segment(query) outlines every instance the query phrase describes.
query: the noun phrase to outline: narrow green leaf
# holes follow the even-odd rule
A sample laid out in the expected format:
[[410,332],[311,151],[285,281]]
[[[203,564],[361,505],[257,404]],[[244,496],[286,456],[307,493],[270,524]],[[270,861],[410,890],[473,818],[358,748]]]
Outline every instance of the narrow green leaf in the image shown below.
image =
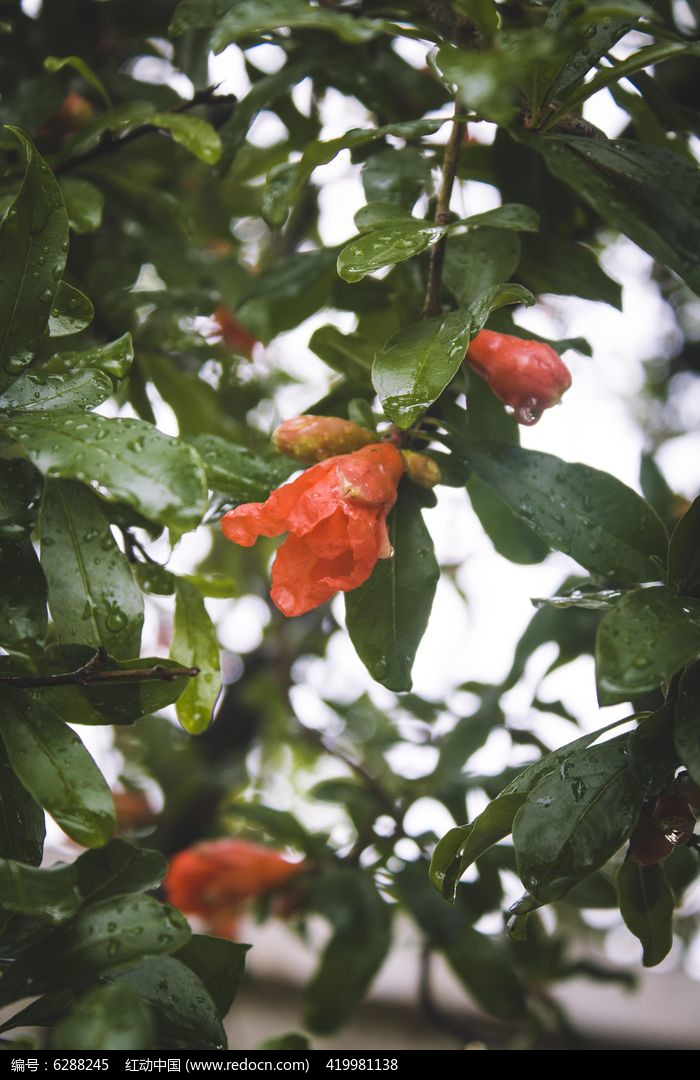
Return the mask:
[[50,337],[59,337],[75,334],[85,329],[93,321],[94,311],[92,303],[88,297],[79,290],[62,280],[59,285],[51,307],[48,326]]
[[47,613],[46,609],[47,587],[43,572],[31,540],[27,539],[22,542],[0,541],[0,580],[3,584],[0,593],[0,643],[5,649],[31,657],[40,650],[47,633]]
[[569,555],[594,574],[629,582],[654,580],[660,574],[654,558],[665,558],[667,539],[663,525],[653,510],[636,493],[608,474],[581,464],[570,464],[550,455],[510,445],[484,442],[475,444],[464,453],[468,464],[550,546]]
[[631,592],[625,595],[600,623],[596,644],[596,675],[601,703],[609,704],[629,699],[658,687],[676,671],[700,655],[700,601],[677,596],[664,587],[652,587]]
[[[227,1046],[226,1036],[217,1013],[216,1007],[205,985],[196,973],[179,960],[171,956],[147,959],[136,966],[122,972],[109,975],[116,983],[129,985],[137,992],[141,1000],[152,1009],[158,1034],[158,1044],[166,1048],[193,1050],[225,1050]],[[168,950],[161,948],[159,952],[172,951],[172,944]]]
[[205,730],[211,723],[213,711],[221,686],[219,647],[215,630],[198,589],[180,578],[176,586],[176,603],[174,629],[171,653],[172,658],[187,666],[195,666],[200,669],[199,674],[189,682],[176,704],[178,718],[183,727],[192,734],[197,734]]
[[700,664],[696,663],[687,669],[681,678],[675,712],[675,744],[680,758],[695,782],[700,784]]
[[116,544],[108,521],[101,510],[99,501],[88,488],[75,482],[48,480],[45,485],[41,516],[41,558],[48,585],[48,602],[59,642],[103,646],[111,656],[120,659],[139,656],[143,621],[143,597],[135,582],[127,559]]
[[679,274],[695,292],[700,292],[700,219],[694,210],[700,199],[700,177],[696,166],[673,150],[626,140],[601,140],[571,136],[541,137],[520,131],[517,137],[542,155],[550,171],[575,189],[585,201],[611,225],[625,234],[657,260]]
[[74,865],[65,865],[42,869],[3,857],[0,861],[0,907],[6,910],[20,913],[24,915],[57,920],[75,914],[81,904],[81,897],[77,887]]
[[394,553],[391,558],[379,560],[368,582],[346,594],[346,616],[348,633],[358,654],[373,678],[395,692],[411,690],[411,671],[417,650],[426,628],[439,575],[430,535],[423,521],[421,496],[413,484],[403,482],[396,506],[389,519],[389,534]]
[[134,358],[133,342],[129,332],[114,341],[104,345],[98,345],[82,351],[70,351],[54,354],[42,370],[51,373],[59,373],[91,369],[102,372],[116,379],[121,379],[129,372]]
[[245,971],[245,959],[250,946],[220,938],[194,933],[185,946],[178,951],[175,958],[191,969],[202,981],[215,1004],[219,1018],[223,1020],[230,1010],[243,979]]
[[677,524],[671,536],[668,561],[668,583],[680,592],[695,593],[700,587],[700,497],[698,497]]
[[540,219],[538,213],[530,207],[522,204],[513,203],[503,205],[492,210],[469,216],[458,224],[466,225],[471,228],[484,226],[493,228],[519,231],[536,232],[540,226]]
[[297,467],[294,462],[280,456],[266,459],[245,447],[238,446],[226,439],[213,435],[198,435],[187,439],[200,456],[205,468],[209,485],[212,489],[221,492],[236,503],[265,501],[273,489],[286,480]]
[[93,184],[86,180],[69,177],[60,179],[60,186],[70,227],[76,234],[80,235],[93,232],[101,227],[104,204],[104,197],[101,191]]
[[47,56],[44,60],[44,66],[47,71],[54,73],[61,70],[67,66],[71,67],[79,73],[83,78],[102,98],[108,109],[112,104],[103,83],[96,74],[81,57],[73,55],[63,57]]
[[372,381],[388,417],[403,430],[409,428],[440,395],[459,369],[464,358],[472,324],[471,313],[464,308],[454,312],[412,324],[398,332],[376,355],[372,372]]
[[159,522],[179,532],[188,530],[198,524],[206,508],[206,482],[200,459],[192,448],[181,441],[165,435],[146,422],[130,419],[108,419],[97,414],[56,411],[50,414],[13,416],[3,427],[2,433],[19,442],[30,459],[41,472],[66,479],[76,479],[98,486],[99,494],[109,501],[122,501],[135,508],[149,520]]
[[[26,171],[17,196],[0,225],[0,279],[3,283],[0,293],[0,368],[5,374],[16,375],[30,362],[48,322],[57,288],[65,265],[68,242],[68,222],[58,184],[48,167],[27,138],[18,129],[7,127],[20,142],[26,165]],[[0,387],[8,381],[0,376]]]
[[56,1025],[51,1042],[52,1050],[56,1053],[76,1054],[85,1052],[93,1054],[105,1051],[148,1051],[154,1048],[154,1026],[150,1009],[141,999],[137,991],[127,983],[122,982],[96,988],[80,999],[68,1015]]
[[26,373],[15,379],[0,397],[0,411],[27,410],[35,411],[58,410],[89,410],[99,405],[113,394],[112,380],[100,371],[85,370],[66,374],[46,374],[42,371]]
[[643,866],[628,858],[620,867],[616,881],[620,911],[627,927],[640,941],[643,947],[643,963],[645,967],[653,967],[660,963],[670,951],[673,942],[672,927],[674,896],[662,864]]
[[0,541],[10,540],[17,543],[29,535],[34,525],[40,501],[42,483],[40,475],[28,461],[20,459],[0,460]]
[[42,861],[45,830],[45,821],[43,809],[38,805],[20,782],[10,766],[3,745],[0,741],[0,857],[38,866]]
[[338,274],[346,281],[352,283],[362,280],[369,273],[380,268],[408,259],[421,252],[441,239],[445,235],[446,227],[413,221],[407,221],[397,224],[391,224],[362,234],[344,247],[338,256],[337,266]]
[[106,843],[111,836],[115,824],[114,805],[108,785],[78,736],[46,706],[21,691],[5,686],[3,708],[0,714],[0,733],[11,765],[21,783],[34,798],[76,842],[92,847]]
[[[0,988],[0,1000],[4,1005],[16,999],[70,986],[79,986],[145,956],[155,956],[174,951],[183,946],[190,936],[190,930],[184,917],[175,909],[148,897],[131,895],[114,897],[85,909],[23,952],[21,960],[4,973]],[[129,976],[137,969],[131,968]]]
[[629,768],[626,734],[602,744],[577,751],[566,758],[560,771],[549,773],[531,789],[513,824],[513,838],[519,875],[529,893],[539,902],[546,903],[564,894],[571,886],[603,865],[632,832],[642,806],[642,789]]
[[206,164],[215,164],[221,156],[221,139],[211,124],[201,118],[181,113],[171,112],[155,112],[148,117],[148,123],[169,133],[173,140],[183,146],[191,153]]

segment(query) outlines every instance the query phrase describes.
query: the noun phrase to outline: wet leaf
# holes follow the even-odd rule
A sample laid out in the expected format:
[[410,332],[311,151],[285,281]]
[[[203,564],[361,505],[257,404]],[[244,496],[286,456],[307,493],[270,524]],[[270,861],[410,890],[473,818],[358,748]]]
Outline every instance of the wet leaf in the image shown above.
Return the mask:
[[58,337],[70,335],[77,333],[89,326],[94,316],[94,308],[89,298],[79,290],[66,282],[61,280],[52,303],[48,326],[50,337]]
[[0,411],[11,412],[17,410],[41,411],[48,410],[89,410],[99,405],[112,395],[113,389],[111,379],[100,371],[86,370],[64,374],[26,373],[15,379],[0,397]]
[[47,588],[43,572],[31,540],[27,539],[22,542],[0,541],[0,579],[3,583],[0,593],[0,643],[5,649],[31,657],[39,652],[46,636],[48,623],[46,606]]
[[0,742],[0,856],[4,859],[11,859],[38,866],[42,860],[45,831],[45,821],[43,809],[37,804],[20,782],[11,767],[4,750],[4,746]]
[[134,358],[133,342],[129,332],[114,341],[104,345],[98,345],[82,351],[70,351],[54,354],[43,368],[45,372],[58,373],[88,369],[94,369],[121,380],[130,370]]
[[86,180],[69,177],[65,177],[60,180],[60,186],[67,214],[70,227],[74,232],[80,235],[95,231],[101,226],[104,203],[104,197],[101,191],[93,184]]
[[176,602],[174,631],[171,652],[172,658],[187,667],[194,666],[200,669],[199,674],[190,680],[176,704],[178,718],[183,727],[192,734],[197,734],[205,730],[211,723],[213,710],[221,688],[219,648],[214,627],[206,610],[199,589],[179,578],[176,585]]
[[640,941],[643,947],[643,963],[645,967],[653,967],[660,963],[670,951],[673,942],[672,923],[674,904],[674,896],[662,864],[642,866],[629,857],[620,867],[616,882],[620,911],[627,927]]
[[32,530],[36,517],[40,501],[42,483],[40,475],[28,461],[20,459],[0,462],[0,541],[10,540],[16,543],[26,538]]
[[215,1004],[219,1018],[223,1020],[230,1010],[244,977],[246,955],[250,946],[220,938],[201,934],[193,934],[185,946],[176,954],[176,958],[192,970],[202,981]]
[[133,987],[126,983],[115,983],[94,989],[79,1000],[67,1016],[57,1024],[52,1037],[51,1048],[55,1053],[97,1053],[103,1051],[146,1051],[154,1048],[154,1025],[150,1010]]
[[362,234],[344,247],[339,254],[337,264],[338,274],[347,282],[358,282],[372,271],[410,258],[434,244],[444,236],[446,231],[445,227],[414,221],[391,224]]
[[669,548],[668,571],[669,584],[676,588],[682,593],[686,592],[691,595],[700,588],[700,497],[698,497],[677,524],[672,534]]

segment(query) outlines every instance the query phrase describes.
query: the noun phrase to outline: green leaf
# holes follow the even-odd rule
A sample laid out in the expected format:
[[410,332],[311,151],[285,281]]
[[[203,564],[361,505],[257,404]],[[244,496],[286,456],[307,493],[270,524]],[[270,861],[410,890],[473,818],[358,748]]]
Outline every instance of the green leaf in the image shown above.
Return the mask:
[[54,354],[44,366],[43,371],[51,373],[59,373],[92,369],[103,372],[115,379],[122,379],[129,371],[134,359],[133,343],[130,333],[126,333],[111,343],[96,346],[82,351],[70,351]]
[[309,348],[327,364],[335,370],[346,376],[359,382],[369,381],[375,350],[372,342],[358,333],[342,334],[333,324],[327,324],[316,330],[309,341]]
[[158,431],[146,422],[130,419],[108,419],[100,415],[57,411],[47,415],[13,416],[5,425],[2,433],[19,442],[30,459],[42,473],[66,479],[78,479],[98,487],[101,496],[110,501],[122,501],[135,508],[149,520],[157,521],[178,532],[185,531],[198,524],[206,508],[206,482],[200,459],[191,447]]
[[154,1048],[153,1019],[149,1008],[141,999],[137,991],[127,983],[119,982],[93,990],[80,999],[68,1015],[56,1025],[50,1046],[54,1052],[72,1054],[85,1052],[94,1054],[103,1051],[146,1051]]
[[603,865],[631,834],[640,811],[643,799],[641,787],[629,768],[626,734],[602,744],[579,750],[567,757],[560,771],[549,773],[531,789],[513,824],[513,838],[519,875],[529,893],[540,903],[546,903],[564,894],[571,886]]
[[499,554],[513,562],[520,564],[530,564],[542,562],[549,552],[548,546],[496,492],[479,478],[476,474],[472,474],[467,483],[467,490],[474,510],[483,528]]
[[558,239],[549,235],[528,237],[523,241],[523,254],[517,274],[533,292],[576,296],[580,298],[606,302],[621,310],[622,298],[621,286],[604,272],[594,252],[584,245]]
[[297,467],[295,463],[279,456],[268,460],[245,447],[239,446],[222,437],[211,435],[198,435],[187,439],[200,456],[206,471],[208,484],[212,489],[224,493],[232,502],[241,503],[265,501],[273,489],[279,486]]
[[494,0],[453,0],[453,8],[465,15],[488,39],[495,34],[500,24],[499,12]]
[[41,647],[47,633],[47,620],[46,601],[47,591],[45,577],[30,539],[18,543],[7,541],[0,542],[0,580],[4,583],[0,592],[0,643],[5,649],[28,656],[34,655]]
[[518,138],[542,154],[550,171],[575,189],[585,201],[611,225],[628,236],[654,258],[680,275],[695,292],[700,292],[700,219],[694,209],[700,201],[700,179],[696,166],[673,150],[626,140],[606,141],[572,136],[540,137],[519,131]]
[[[400,207],[390,202],[370,202],[358,210],[354,217],[354,223],[359,232],[363,232],[386,226],[416,224],[417,220]],[[428,224],[424,222],[420,224]]]
[[655,795],[661,793],[672,783],[679,762],[673,742],[674,708],[673,702],[667,702],[664,706],[640,721],[637,728],[629,735],[630,768],[640,783],[646,795]]
[[654,558],[665,558],[667,540],[664,527],[655,513],[636,493],[608,474],[581,464],[570,464],[548,454],[523,449],[514,445],[484,442],[475,444],[463,452],[469,465],[514,510],[522,517],[534,532],[553,548],[569,555],[591,572],[605,578],[631,582],[653,580],[660,574]]
[[459,99],[463,107],[479,114],[479,118],[507,125],[516,113],[517,75],[521,62],[505,51],[491,51],[477,52],[458,48],[451,43],[443,45],[437,52],[433,61],[439,75],[447,82],[456,86]]
[[640,941],[643,947],[643,966],[654,967],[663,960],[670,950],[673,942],[672,927],[674,896],[662,864],[643,866],[628,857],[619,868],[616,883],[620,911],[627,927]]
[[[111,978],[132,987],[143,1001],[154,1011],[159,1046],[192,1050],[222,1050],[227,1048],[226,1036],[213,1001],[205,985],[196,973],[179,960],[170,956],[162,956],[156,959],[148,959],[125,971],[112,974]],[[172,951],[172,946],[167,950],[160,948],[159,952]]]
[[18,780],[9,763],[2,743],[0,743],[0,857],[39,866],[42,860],[45,831],[45,823],[44,812]]
[[104,204],[104,197],[101,191],[93,184],[86,180],[68,177],[60,179],[60,187],[63,198],[70,227],[75,233],[80,235],[90,233],[101,227]]
[[0,906],[7,910],[21,913],[28,916],[57,920],[74,914],[80,906],[81,898],[76,882],[76,874],[73,865],[58,866],[47,869],[42,869],[3,857],[0,861]]
[[[256,0],[243,0],[219,20],[211,37],[211,47],[215,53],[219,53],[229,45],[247,37],[256,37],[266,32],[278,30],[282,27],[293,29],[311,29],[328,31],[343,41],[357,44],[371,40],[382,33],[395,33],[396,25],[385,20],[360,17],[329,10],[321,6],[312,7],[303,0],[268,0],[262,5]],[[170,32],[179,33],[187,25],[186,18],[180,7],[174,17]]]
[[103,847],[83,853],[72,865],[75,871],[79,890],[84,902],[93,903],[126,893],[138,893],[152,890],[157,887],[166,875],[168,864],[160,852],[142,849],[117,838],[112,840]]
[[[7,374],[16,375],[30,362],[48,322],[58,284],[64,269],[68,244],[68,222],[59,188],[53,175],[28,139],[18,129],[7,127],[19,141],[26,161],[26,170],[18,194],[0,225],[0,279],[3,283],[0,293],[0,369]],[[0,376],[0,385],[8,381]]]
[[0,714],[0,733],[11,765],[19,780],[36,801],[46,809],[61,827],[78,843],[92,847],[106,843],[111,836],[115,822],[114,804],[108,785],[78,736],[49,708],[25,693],[7,686],[4,690],[5,708]]
[[219,1018],[223,1020],[230,1010],[244,977],[246,955],[250,946],[221,938],[198,934],[194,934],[183,948],[176,953],[176,958],[192,970],[202,981],[215,1004]]
[[48,327],[50,337],[58,337],[72,335],[85,329],[93,321],[94,311],[92,303],[81,291],[65,282],[61,281],[54,297],[50,313]]
[[677,596],[662,586],[632,591],[625,595],[600,623],[596,644],[596,675],[601,703],[607,704],[627,700],[659,686],[675,672],[700,654],[700,601]]
[[513,203],[504,205],[488,211],[473,215],[463,220],[459,224],[466,225],[471,228],[484,226],[499,229],[533,232],[538,232],[540,225],[539,214],[532,208],[523,204]]
[[474,821],[448,831],[435,848],[430,869],[430,877],[433,884],[450,902],[454,902],[456,887],[465,870],[487,850],[510,833],[515,815],[524,803],[528,792],[543,779],[559,770],[572,755],[588,747],[604,733],[625,722],[631,718],[622,718],[596,731],[588,733],[535,761],[510,782]]
[[677,524],[671,537],[668,560],[668,583],[680,592],[692,594],[700,588],[700,497],[698,497]]
[[214,627],[206,610],[199,589],[179,578],[176,587],[176,604],[171,656],[186,666],[197,666],[200,670],[199,674],[191,680],[177,702],[176,708],[179,721],[190,734],[199,734],[211,724],[213,710],[221,688],[219,648]]
[[148,116],[148,124],[167,131],[174,141],[181,145],[205,164],[215,164],[221,156],[221,139],[210,123],[198,117],[176,112],[154,112]]
[[0,460],[0,541],[7,540],[17,542],[27,537],[33,528],[39,506],[41,493],[41,478],[39,474],[28,461],[20,459]]
[[695,664],[688,668],[681,678],[675,712],[675,743],[679,757],[696,783],[700,783],[700,723],[697,719],[700,715],[700,664]]
[[393,691],[411,690],[411,671],[416,652],[426,628],[439,575],[439,568],[434,555],[432,541],[421,514],[421,495],[414,486],[405,481],[401,486],[397,503],[388,521],[390,540],[395,553],[392,558],[379,560],[367,583],[346,594],[346,617],[348,633],[359,656],[374,679]]
[[112,536],[109,522],[101,510],[99,501],[87,487],[74,482],[48,480],[45,485],[41,516],[41,558],[48,585],[48,603],[59,642],[103,646],[111,656],[120,659],[139,656],[143,621],[143,597],[134,580],[129,563]]
[[393,203],[408,210],[412,208],[421,194],[430,184],[433,161],[415,147],[405,147],[401,150],[387,149],[373,154],[365,164],[362,171],[362,182],[367,202]]
[[276,1052],[289,1051],[298,1053],[312,1049],[310,1041],[308,1037],[300,1033],[289,1033],[266,1039],[256,1045],[255,1049],[260,1052]]
[[47,71],[54,73],[68,66],[76,70],[83,78],[102,98],[108,109],[111,105],[110,98],[101,80],[83,59],[75,55],[64,56],[66,57],[48,56],[44,59],[44,66]]
[[391,942],[389,909],[379,895],[371,878],[363,872],[345,867],[324,872],[318,881],[313,899],[315,907],[331,921],[334,932],[322,955],[317,969],[304,991],[304,1026],[316,1033],[323,1034],[336,1030],[357,1008],[384,960]]
[[376,354],[372,372],[372,381],[387,416],[402,429],[408,429],[440,395],[459,369],[465,354],[472,325],[471,312],[465,308],[455,312],[423,320],[402,329]]
[[[132,895],[114,897],[85,909],[24,951],[20,960],[4,973],[0,988],[0,1002],[6,1004],[18,998],[85,983],[145,956],[155,956],[174,951],[183,946],[190,936],[189,926],[180,912],[149,897]],[[126,973],[129,982],[135,982],[132,969]],[[195,1010],[192,998],[189,1005]]]
[[451,236],[446,247],[443,280],[461,306],[475,299],[477,295],[509,279],[516,270],[520,259],[521,243],[519,238],[513,231],[482,227],[462,235]]
[[100,371],[85,370],[66,374],[46,374],[42,371],[26,373],[15,379],[0,397],[0,411],[27,410],[33,411],[58,410],[89,410],[99,405],[112,395],[113,389],[111,379]]
[[361,280],[369,273],[380,268],[408,259],[421,252],[441,239],[445,235],[446,227],[413,221],[407,221],[394,225],[389,225],[362,234],[344,247],[338,256],[337,267],[338,273],[345,281],[353,283]]

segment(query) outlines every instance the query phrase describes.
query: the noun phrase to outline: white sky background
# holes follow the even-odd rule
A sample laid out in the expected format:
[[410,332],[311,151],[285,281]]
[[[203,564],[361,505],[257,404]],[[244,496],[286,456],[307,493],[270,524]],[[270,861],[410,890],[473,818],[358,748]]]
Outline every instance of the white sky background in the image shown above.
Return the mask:
[[[561,406],[547,411],[535,428],[521,428],[522,445],[606,470],[637,490],[643,438],[634,416],[635,400],[644,382],[643,363],[670,351],[676,332],[673,317],[650,280],[651,259],[628,240],[619,239],[606,251],[605,270],[623,285],[623,312],[602,304],[548,295],[518,318],[522,324],[551,337],[585,336],[593,345],[593,359],[570,352],[565,357],[574,381]],[[543,564],[530,567],[513,565],[494,552],[462,490],[438,487],[438,506],[425,514],[441,562],[459,566],[456,579],[469,600],[467,605],[446,577],[439,584],[431,618],[414,666],[414,690],[427,698],[450,701],[455,710],[469,712],[477,700],[452,691],[465,680],[499,681],[510,667],[514,646],[534,611],[529,598],[550,595],[577,564],[561,554],[552,554]],[[380,706],[395,700],[369,677],[343,631],[331,637],[326,660],[312,659],[297,664],[294,705],[305,724],[324,724],[322,697],[348,701],[366,689]],[[279,420],[299,414],[323,393],[332,373],[306,346],[315,327],[332,320],[345,332],[355,326],[352,314],[324,312],[275,340],[257,360],[286,369],[302,382],[279,392]],[[325,244],[334,245],[354,235],[353,215],[365,202],[358,171],[345,151],[330,164],[316,170],[312,180],[322,187],[320,229]],[[546,699],[561,699],[589,731],[628,711],[622,705],[600,711],[596,704],[593,660],[585,657],[548,677],[540,694]],[[206,600],[226,650],[246,652],[258,646],[269,612],[257,596],[232,601]],[[669,441],[657,458],[672,488],[692,499],[700,486],[700,432]],[[528,716],[528,693],[517,686],[506,699],[510,723],[529,722],[552,747],[576,737],[571,725],[555,716]],[[362,104],[331,91],[322,104],[323,138],[332,138],[354,127],[372,123]],[[220,92],[244,96],[248,87],[240,50],[233,46],[211,60],[211,80],[220,83]],[[457,183],[452,206],[462,216],[498,206],[499,194],[487,184]],[[500,729],[471,761],[474,771],[494,773],[513,760],[509,736]],[[604,91],[585,105],[585,116],[613,137],[628,120]],[[201,529],[181,540],[169,565],[174,571],[189,571],[207,554],[208,529]],[[406,822],[415,834],[429,827],[442,833],[452,821],[438,803],[423,799]],[[108,748],[107,732],[82,728],[80,733],[109,776],[116,780],[121,762]],[[433,768],[433,756],[418,746],[399,749],[391,764],[410,775],[426,775]],[[143,651],[156,654],[165,651],[159,637],[160,616],[169,612],[168,601],[148,603]],[[264,112],[253,125],[251,141],[267,146],[284,135],[278,118]],[[281,66],[282,51],[264,44],[247,52],[257,66],[272,71]],[[172,81],[167,62],[143,58],[134,73],[140,78]],[[610,944],[626,962],[640,950],[625,928],[617,928]],[[554,657],[553,645],[539,651],[529,665],[525,683],[530,688]],[[700,418],[700,389],[696,380],[682,401],[684,415]],[[406,39],[398,51],[418,67],[423,66],[426,48]],[[176,434],[177,425],[167,405],[155,400],[161,429]],[[471,134],[491,142],[492,124],[471,125]],[[295,101],[302,110],[309,90],[303,85],[295,90]],[[700,948],[687,966],[700,977]],[[333,613],[342,621],[343,599],[333,600]],[[33,15],[39,5],[35,0],[24,0],[24,10]],[[186,79],[178,75],[177,89],[187,95]],[[444,142],[446,127],[434,140]],[[289,796],[276,778],[277,791]],[[672,953],[661,970],[675,962]]]

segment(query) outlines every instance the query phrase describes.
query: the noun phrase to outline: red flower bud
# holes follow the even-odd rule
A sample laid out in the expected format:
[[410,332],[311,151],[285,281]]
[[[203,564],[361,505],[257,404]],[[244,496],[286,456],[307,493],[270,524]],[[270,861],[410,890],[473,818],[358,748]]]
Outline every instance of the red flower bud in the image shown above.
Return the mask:
[[518,423],[531,425],[537,422],[545,409],[558,403],[562,395],[571,385],[571,375],[555,350],[544,343],[489,331],[483,329],[470,343],[466,358],[471,365],[487,382],[496,396],[514,409]]
[[693,833],[696,820],[688,801],[680,795],[676,794],[660,795],[656,801],[652,816],[655,825],[671,844],[676,845],[685,844]]
[[223,936],[230,936],[235,929],[236,917],[244,901],[281,887],[292,877],[308,867],[306,862],[293,862],[274,850],[252,842],[233,838],[227,838],[201,843],[176,855],[171,861],[164,885],[168,901],[185,913],[198,915],[204,918],[212,929]]
[[243,546],[252,546],[259,536],[276,536],[286,531],[289,535],[276,554],[272,569],[271,599],[286,616],[300,615],[322,604],[337,592],[353,590],[368,579],[378,559],[393,555],[385,523],[387,515],[395,503],[398,484],[405,467],[399,451],[390,443],[375,443],[350,454],[333,457],[314,465],[295,480],[280,487],[265,502],[241,505],[225,514],[220,523],[227,538]]
[[357,424],[341,418],[324,416],[304,415],[286,421],[277,427],[273,435],[273,441],[278,451],[304,464],[312,464],[337,455],[350,453],[377,441],[376,435]]
[[213,313],[212,319],[217,326],[215,332],[226,346],[234,352],[249,356],[259,339],[240,323],[228,307],[224,304],[219,304]]
[[641,865],[646,866],[654,865],[666,857],[673,849],[673,844],[659,829],[653,819],[653,814],[651,806],[644,806],[638,822],[630,838],[628,856]]
[[423,454],[408,450],[402,450],[401,453],[405,463],[407,476],[416,484],[427,489],[431,489],[441,482],[441,474],[439,466],[434,460]]

